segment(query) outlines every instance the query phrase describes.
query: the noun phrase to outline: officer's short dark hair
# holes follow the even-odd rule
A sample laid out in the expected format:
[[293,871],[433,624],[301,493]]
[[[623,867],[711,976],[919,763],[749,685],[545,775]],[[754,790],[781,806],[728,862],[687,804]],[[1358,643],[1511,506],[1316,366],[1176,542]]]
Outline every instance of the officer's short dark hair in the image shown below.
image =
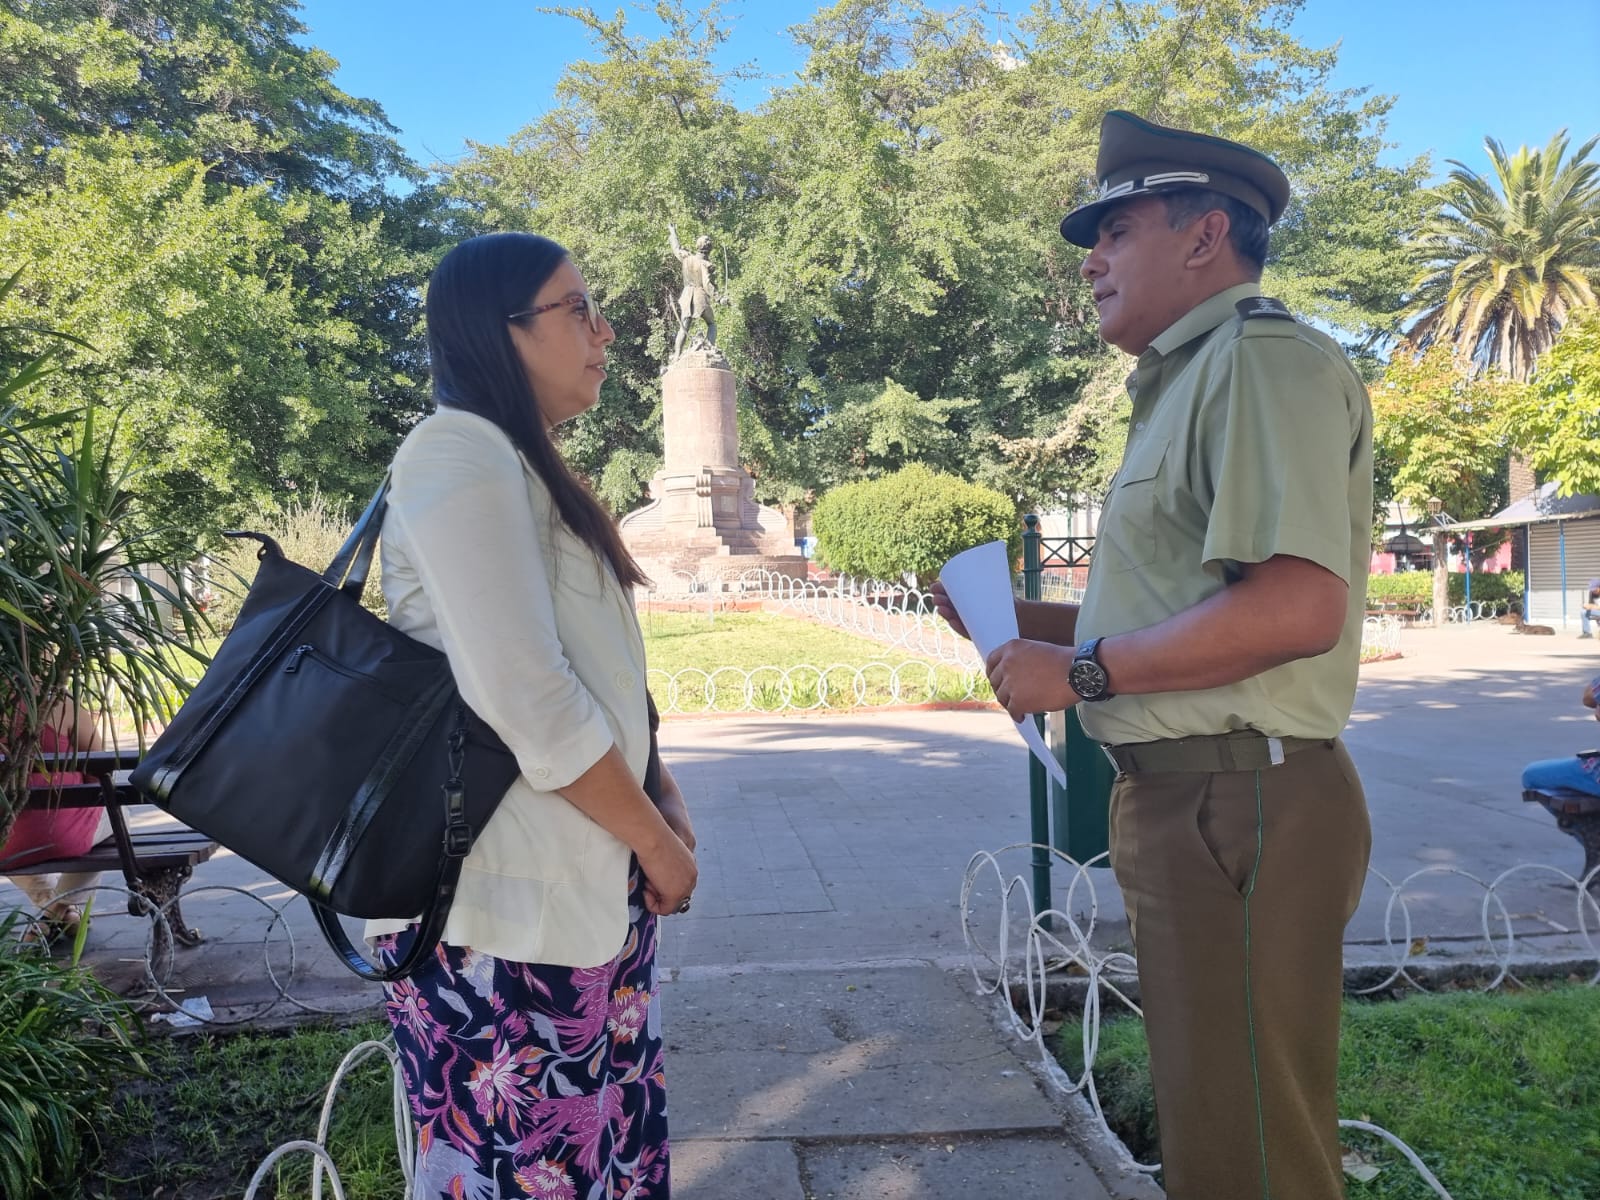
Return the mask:
[[1160,194],[1166,208],[1170,227],[1175,230],[1183,229],[1209,211],[1222,210],[1230,220],[1229,239],[1237,255],[1253,269],[1256,278],[1260,277],[1268,254],[1269,242],[1268,224],[1260,213],[1237,199],[1209,189],[1195,187],[1178,189]]

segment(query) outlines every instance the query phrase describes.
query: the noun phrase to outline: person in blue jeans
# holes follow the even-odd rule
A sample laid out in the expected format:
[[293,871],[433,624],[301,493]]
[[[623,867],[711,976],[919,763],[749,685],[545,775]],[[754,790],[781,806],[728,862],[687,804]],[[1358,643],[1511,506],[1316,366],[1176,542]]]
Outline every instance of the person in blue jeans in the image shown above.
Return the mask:
[[[1529,764],[1523,771],[1522,786],[1525,790],[1551,791],[1560,789],[1600,794],[1600,750],[1562,758],[1540,761]],[[1600,692],[1600,676],[1596,676],[1585,689],[1581,702],[1588,708],[1597,709],[1597,696]],[[1596,719],[1600,721],[1600,710],[1596,711]]]
[[1590,579],[1588,584],[1580,615],[1581,627],[1579,638],[1591,638],[1595,628],[1600,628],[1600,578]]

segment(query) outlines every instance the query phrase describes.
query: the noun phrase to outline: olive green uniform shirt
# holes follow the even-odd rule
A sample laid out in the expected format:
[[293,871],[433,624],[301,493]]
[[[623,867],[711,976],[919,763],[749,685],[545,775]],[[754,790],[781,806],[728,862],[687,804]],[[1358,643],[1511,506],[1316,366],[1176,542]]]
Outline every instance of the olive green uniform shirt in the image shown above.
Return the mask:
[[1126,454],[1103,509],[1077,628],[1078,642],[1150,627],[1205,600],[1241,577],[1241,566],[1284,554],[1315,562],[1349,584],[1349,605],[1340,642],[1326,654],[1285,664],[1237,683],[1208,690],[1122,696],[1078,706],[1085,732],[1104,743],[1123,744],[1253,729],[1269,736],[1329,738],[1341,732],[1351,713],[1358,672],[1372,521],[1372,416],[1364,386],[1335,340],[1283,313],[1242,318],[1235,304],[1261,293],[1253,282],[1228,289],[1203,302],[1153,340],[1128,382],[1133,404]]

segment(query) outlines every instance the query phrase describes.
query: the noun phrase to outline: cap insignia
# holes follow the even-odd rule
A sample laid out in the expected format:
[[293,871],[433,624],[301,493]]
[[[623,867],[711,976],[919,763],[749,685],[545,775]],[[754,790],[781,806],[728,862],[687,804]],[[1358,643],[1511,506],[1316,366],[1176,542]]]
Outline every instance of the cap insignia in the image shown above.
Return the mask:
[[1210,174],[1199,171],[1170,171],[1127,180],[1115,185],[1110,184],[1109,179],[1102,181],[1101,189],[1097,199],[1101,201],[1136,192],[1147,191],[1156,187],[1177,183],[1201,185],[1210,183]]

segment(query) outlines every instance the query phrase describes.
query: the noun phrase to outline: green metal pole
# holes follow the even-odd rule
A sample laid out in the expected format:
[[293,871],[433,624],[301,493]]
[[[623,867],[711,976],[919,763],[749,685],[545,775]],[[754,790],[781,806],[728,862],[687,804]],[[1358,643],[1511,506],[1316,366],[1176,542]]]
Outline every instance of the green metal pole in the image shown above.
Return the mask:
[[[1031,827],[1034,916],[1051,909],[1049,803],[1049,786],[1045,767],[1032,753],[1028,755]],[[1023,550],[1023,569],[1024,599],[1037,601],[1042,598],[1042,536],[1037,515],[1030,514],[1024,517]],[[1042,737],[1045,731],[1045,720],[1041,713],[1033,717]],[[1050,928],[1047,917],[1042,926]]]

